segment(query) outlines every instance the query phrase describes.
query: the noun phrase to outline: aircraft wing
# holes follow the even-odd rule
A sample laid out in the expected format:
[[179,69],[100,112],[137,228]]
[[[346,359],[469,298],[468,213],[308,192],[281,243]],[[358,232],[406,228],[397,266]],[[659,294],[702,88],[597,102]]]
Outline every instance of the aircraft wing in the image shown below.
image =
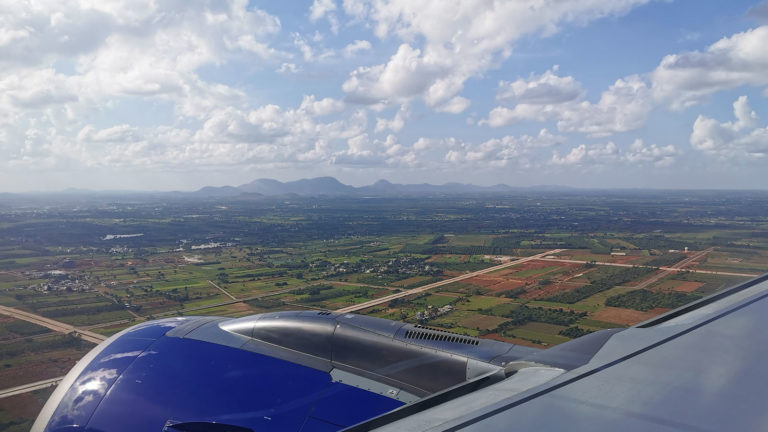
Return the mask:
[[768,327],[768,276],[763,276],[629,329],[600,331],[544,351],[454,334],[443,330],[359,315],[312,311],[271,313],[242,318],[181,317],[140,324],[111,337],[82,359],[53,393],[31,431],[168,431],[391,431],[628,430],[768,430],[768,392],[763,365],[768,354],[763,333]]
[[[562,374],[544,383],[520,392],[515,392],[515,381],[531,379],[523,370],[503,381],[463,397],[393,422],[379,421],[378,431],[428,430],[441,431],[622,431],[755,431],[768,429],[768,277],[763,276],[756,279],[612,335],[587,364]],[[513,395],[505,395],[507,387]]]

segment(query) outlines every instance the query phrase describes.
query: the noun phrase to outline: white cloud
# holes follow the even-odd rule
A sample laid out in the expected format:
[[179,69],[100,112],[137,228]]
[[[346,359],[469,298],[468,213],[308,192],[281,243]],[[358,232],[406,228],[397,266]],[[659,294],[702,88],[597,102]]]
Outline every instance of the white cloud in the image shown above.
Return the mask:
[[343,90],[348,93],[348,99],[357,102],[371,104],[384,101],[408,101],[415,94],[423,92],[430,84],[433,77],[437,75],[437,65],[428,65],[420,57],[421,51],[403,43],[386,64],[374,66],[361,66],[351,73],[349,78],[342,85]]
[[681,153],[672,145],[660,147],[655,144],[649,146],[645,145],[641,139],[636,139],[628,148],[622,149],[612,142],[589,144],[582,144],[572,148],[567,154],[562,155],[557,151],[553,151],[549,164],[556,165],[572,165],[587,166],[616,165],[621,163],[633,165],[640,165],[651,164],[658,167],[665,167],[673,164]]
[[557,107],[550,105],[540,105],[518,104],[512,109],[502,106],[496,107],[489,112],[489,117],[478,122],[479,125],[488,125],[492,127],[500,127],[507,126],[514,123],[526,120],[541,122],[556,118],[562,113]]
[[338,121],[322,122],[316,118],[338,112],[344,108],[343,102],[329,98],[318,99],[313,95],[305,96],[299,108],[287,109],[271,104],[248,110],[231,107],[213,110],[199,129],[166,126],[138,127],[126,124],[102,128],[88,125],[74,132],[72,137],[66,136],[63,130],[52,127],[27,128],[21,139],[24,145],[11,149],[9,157],[11,164],[52,166],[49,160],[61,165],[71,163],[88,167],[104,167],[117,166],[153,169],[183,168],[209,166],[315,163],[329,162],[333,159],[332,145],[364,134],[367,127],[367,116],[360,110]]
[[345,108],[344,102],[330,98],[325,98],[317,101],[314,95],[304,96],[299,109],[304,111],[313,116],[323,116],[335,113],[341,111]]
[[338,35],[339,27],[339,22],[334,12],[337,8],[336,4],[334,0],[314,0],[312,5],[310,8],[310,20],[314,22],[324,17],[327,19],[333,33]]
[[704,52],[696,51],[665,56],[651,75],[655,97],[670,104],[674,109],[681,109],[701,102],[715,92],[745,85],[760,86],[768,86],[768,49],[768,25],[760,27],[726,37],[711,45]]
[[[506,166],[510,162],[514,162],[521,166],[529,167],[532,163],[532,159],[536,156],[537,150],[558,145],[565,142],[565,138],[551,134],[548,130],[542,129],[537,136],[523,135],[518,137],[512,136],[507,136],[491,139],[478,144],[473,144],[457,141],[450,142],[456,147],[447,152],[444,157],[445,161],[452,164],[474,165],[485,168]],[[426,142],[422,144],[425,148],[432,143]]]
[[[178,115],[200,118],[212,109],[230,105],[241,105],[244,99],[244,93],[227,86],[203,81],[196,72],[201,66],[220,64],[233,55],[253,55],[269,61],[283,57],[282,53],[268,46],[266,40],[281,29],[278,19],[258,9],[249,8],[243,0],[194,2],[177,9],[169,2],[100,2],[83,0],[79,2],[16,2],[5,8],[6,13],[0,16],[6,33],[15,31],[14,27],[29,29],[23,39],[7,45],[0,45],[0,80],[5,91],[4,101],[7,109],[42,109],[46,106],[66,104],[67,109],[82,115],[95,107],[108,106],[116,100],[127,98],[154,98],[174,103]],[[74,70],[67,74],[55,72],[49,65],[55,60],[71,60]]]
[[636,129],[645,123],[648,113],[653,109],[654,105],[650,90],[645,82],[637,74],[616,81],[609,89],[602,93],[600,100],[594,104],[584,101],[572,106],[568,106],[559,116],[557,125],[559,130],[565,132],[580,132],[597,137]]
[[377,139],[371,140],[366,133],[350,138],[347,142],[347,149],[334,154],[331,160],[332,164],[364,167],[369,166],[413,166],[417,164],[417,159],[414,151],[400,144],[394,135],[388,135],[383,141]]
[[576,147],[572,148],[570,152],[562,157],[558,151],[554,151],[550,162],[555,165],[579,165],[583,164],[594,165],[600,164],[617,160],[619,157],[619,151],[617,146],[612,142],[608,142],[603,144],[597,144],[589,145],[582,144]]
[[398,110],[393,118],[389,120],[382,118],[377,118],[376,121],[375,132],[388,131],[398,132],[403,129],[406,121],[410,115],[410,109],[408,104],[403,104]]
[[446,112],[455,114],[459,114],[468,108],[471,104],[470,100],[466,98],[459,96],[455,96],[447,102],[437,107],[436,110],[442,112]]
[[636,139],[630,146],[628,150],[623,155],[623,160],[636,164],[651,163],[656,166],[668,166],[673,164],[680,153],[673,145],[669,145],[662,147],[653,144],[647,147],[641,139]]
[[347,45],[344,49],[344,56],[349,58],[354,56],[358,53],[371,50],[372,45],[369,41],[365,40],[357,40]]
[[757,114],[751,110],[746,96],[741,96],[733,103],[735,121],[721,123],[714,119],[701,115],[695,120],[690,138],[690,143],[693,148],[707,154],[727,158],[746,158],[763,157],[768,155],[768,127],[759,127]]
[[745,85],[768,86],[768,50],[763,49],[768,43],[768,25],[720,39],[702,52],[697,51],[665,56],[657,68],[646,76],[632,75],[618,80],[604,92],[595,104],[585,100],[581,86],[573,77],[556,75],[557,67],[540,75],[532,75],[527,79],[500,82],[497,99],[504,103],[515,103],[514,107],[498,106],[489,112],[488,118],[479,122],[494,127],[500,127],[523,121],[543,122],[554,120],[560,132],[580,132],[596,137],[637,129],[644,124],[650,111],[657,107],[666,105],[674,109],[682,109],[701,102],[715,92]]
[[275,71],[282,74],[291,74],[296,73],[300,71],[300,69],[296,64],[292,63],[282,63],[280,67]]
[[733,103],[734,115],[736,118],[736,122],[727,124],[736,131],[739,131],[746,128],[755,128],[758,124],[759,118],[755,111],[752,110],[749,104],[747,96],[741,96]]
[[320,47],[314,47],[310,45],[306,38],[298,33],[293,33],[294,45],[298,48],[302,55],[302,58],[307,62],[315,62],[324,60],[330,58],[335,54],[333,50]]
[[582,97],[584,93],[580,83],[570,76],[562,77],[555,74],[558,70],[558,65],[538,76],[532,74],[527,80],[519,79],[513,82],[500,81],[496,100],[503,101],[512,101],[519,104],[536,105],[544,105],[559,104],[575,100]]
[[499,89],[498,99],[503,100],[522,101],[511,108],[499,106],[490,111],[488,119],[481,120],[479,124],[486,124],[492,127],[500,127],[527,120],[541,122],[556,119],[559,132],[579,132],[597,137],[632,130],[641,126],[654,106],[653,99],[646,83],[640,76],[634,75],[618,80],[604,92],[595,104],[582,99],[584,94],[579,83],[571,77],[561,77],[554,74],[555,69],[540,76],[532,75],[529,80],[518,80],[512,83],[502,82]]
[[[467,79],[480,75],[511,54],[512,44],[522,36],[539,33],[550,34],[556,32],[562,24],[583,23],[602,17],[624,13],[647,0],[619,0],[607,2],[588,0],[578,0],[548,4],[541,7],[529,4],[499,0],[492,1],[478,0],[471,1],[447,0],[419,1],[399,0],[387,2],[344,0],[345,12],[359,20],[366,20],[372,24],[376,35],[382,39],[395,35],[404,42],[386,64],[369,67],[362,67],[353,71],[343,87],[353,100],[363,103],[374,103],[384,100],[405,100],[421,96],[429,106],[439,107],[456,96],[462,90]],[[423,40],[423,50],[417,47],[418,40]]]

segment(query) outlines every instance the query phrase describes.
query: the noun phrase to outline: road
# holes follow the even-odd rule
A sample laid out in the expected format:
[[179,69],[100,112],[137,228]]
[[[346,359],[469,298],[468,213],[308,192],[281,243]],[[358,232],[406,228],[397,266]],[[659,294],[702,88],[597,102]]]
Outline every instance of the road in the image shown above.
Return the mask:
[[304,287],[307,285],[302,285],[275,291],[273,291],[261,294],[228,301],[211,304],[178,310],[171,311],[155,314],[153,315],[156,317],[174,315],[181,313],[189,312],[234,304],[249,301],[281,294],[296,290]]
[[82,339],[97,344],[107,339],[108,337],[88,330],[78,328],[68,324],[57,321],[38,315],[12,308],[5,306],[0,306],[0,314],[6,315],[42,326],[46,327],[52,330],[66,334],[73,333],[80,335]]
[[207,281],[213,286],[219,290],[224,294],[229,297],[233,300],[237,300],[235,297],[225,290],[212,281],[210,280]]
[[[587,264],[587,261],[553,258],[543,258],[563,251],[563,249],[555,249],[547,252],[505,263],[413,289],[407,290],[377,299],[337,310],[336,312],[345,313],[356,311],[410,295],[423,292],[455,282],[536,260],[568,263]],[[67,333],[75,332],[81,335],[83,339],[98,343],[106,339],[105,336],[37,315],[0,305],[0,313],[47,327],[58,332]],[[672,272],[686,271],[700,273],[734,276],[753,277],[758,275],[753,274],[687,269],[683,267],[710,252],[713,248],[699,252],[670,267],[659,267],[664,272],[642,283],[648,285],[659,279],[651,280],[657,276],[662,277]],[[293,287],[243,298],[237,299],[211,281],[207,281],[233,299],[228,301],[159,314],[155,316],[175,315],[180,312],[188,312],[233,304],[278,295],[304,287]],[[7,397],[40,389],[57,384],[65,377],[59,377],[7,389],[0,390],[0,398]],[[604,262],[589,262],[596,265],[624,267],[635,267],[635,265]],[[94,328],[127,322],[130,320],[122,320],[114,322],[88,327]],[[327,281],[328,283],[343,284],[347,283],[335,281]],[[371,286],[376,288],[395,289],[392,287]],[[359,286],[361,284],[349,284]]]
[[[715,271],[692,269],[669,267],[658,267],[659,270],[675,272],[686,272],[729,276],[752,277],[760,276],[758,274]],[[656,268],[656,267],[628,264],[589,261],[554,258],[542,258],[543,261],[547,261],[567,263],[587,264],[587,263],[596,265],[607,266],[625,267],[626,268],[637,267]]]
[[713,251],[715,247],[712,247],[698,252],[689,257],[687,257],[667,269],[653,275],[632,288],[635,290],[643,289],[672,273],[675,272],[709,253]]
[[427,291],[445,285],[474,277],[480,275],[489,273],[509,267],[521,264],[563,251],[565,249],[557,249],[517,260],[469,273],[453,278],[437,282],[420,287],[404,291],[355,305],[336,310],[336,312],[345,313],[358,311],[369,307],[388,302],[395,299]]
[[59,377],[41,381],[26,384],[19,386],[6,389],[0,390],[0,399],[37,390],[57,385],[65,377],[61,376],[63,377]]

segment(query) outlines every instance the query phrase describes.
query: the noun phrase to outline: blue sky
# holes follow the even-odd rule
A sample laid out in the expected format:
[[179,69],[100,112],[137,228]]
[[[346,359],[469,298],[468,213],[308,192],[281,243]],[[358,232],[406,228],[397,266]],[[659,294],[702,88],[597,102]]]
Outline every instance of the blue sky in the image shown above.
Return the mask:
[[0,191],[60,190],[65,188],[191,190],[207,185],[237,185],[262,177],[284,180],[330,175],[348,184],[365,185],[382,178],[395,182],[532,185],[553,184],[583,187],[679,188],[766,188],[768,141],[768,4],[755,1],[541,0],[452,0],[414,1],[319,0],[296,2],[144,0],[17,1],[0,8]]

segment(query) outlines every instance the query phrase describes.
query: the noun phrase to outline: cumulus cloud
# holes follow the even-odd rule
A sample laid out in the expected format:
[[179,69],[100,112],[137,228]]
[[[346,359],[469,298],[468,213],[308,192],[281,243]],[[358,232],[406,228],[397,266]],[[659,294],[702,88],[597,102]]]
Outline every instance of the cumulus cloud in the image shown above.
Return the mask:
[[619,156],[619,151],[617,146],[612,142],[602,143],[589,145],[583,144],[576,147],[572,148],[570,152],[562,157],[558,151],[554,151],[550,162],[555,165],[600,164],[617,160]]
[[765,48],[768,44],[768,26],[763,26],[720,39],[703,51],[695,51],[679,54],[669,55],[663,58],[659,65],[651,74],[652,86],[655,97],[669,104],[673,109],[682,109],[701,102],[715,92],[745,85],[763,87],[768,85],[768,52]]
[[707,154],[724,158],[743,157],[749,158],[768,156],[768,127],[758,127],[759,120],[757,114],[750,108],[747,96],[741,96],[734,102],[733,107],[735,121],[726,122],[722,123],[714,119],[701,115],[695,120],[690,138],[690,143],[693,148]]
[[669,145],[661,147],[654,144],[646,146],[641,139],[636,139],[630,146],[628,150],[624,152],[623,159],[628,162],[637,164],[650,163],[656,166],[668,166],[673,164],[680,153],[673,145]]
[[[401,0],[388,2],[345,0],[343,4],[346,13],[358,20],[367,20],[373,23],[374,33],[381,38],[395,36],[404,41],[387,63],[369,67],[361,67],[352,72],[342,88],[357,102],[373,104],[385,100],[401,100],[421,97],[430,107],[442,106],[461,92],[467,79],[480,75],[510,55],[513,43],[523,36],[538,33],[550,34],[556,32],[561,25],[574,22],[583,23],[602,17],[624,13],[647,0],[622,0],[607,2],[597,2],[585,0],[548,4],[544,7],[521,3],[498,0],[449,1],[439,0],[416,2]],[[458,101],[448,105],[457,111]],[[418,40],[423,40],[423,49],[418,46]]]
[[339,22],[334,12],[336,11],[337,7],[334,0],[314,0],[314,1],[310,8],[310,21],[316,21],[324,17],[328,20],[331,30],[334,34],[338,34],[339,28]]
[[455,141],[451,143],[455,147],[447,152],[444,157],[445,162],[452,164],[476,165],[483,167],[501,167],[513,162],[521,166],[529,167],[538,149],[548,148],[562,143],[566,141],[564,137],[551,134],[548,130],[542,129],[538,135],[507,136],[491,139],[478,144]]
[[403,104],[398,110],[394,117],[390,120],[383,118],[376,118],[375,132],[388,131],[398,132],[403,129],[406,121],[410,115],[410,109],[408,104]]
[[[182,147],[174,152],[186,153],[185,146],[197,145],[185,140],[172,140],[178,133],[169,133],[160,126],[149,126],[142,130],[123,124],[96,129],[82,124],[83,119],[109,112],[117,107],[169,106],[177,122],[211,120],[224,108],[245,109],[247,98],[244,92],[224,84],[206,81],[199,73],[201,67],[222,65],[235,57],[272,65],[291,56],[272,47],[271,40],[281,29],[280,20],[242,0],[186,2],[182,7],[173,2],[80,0],[70,2],[44,1],[19,1],[3,5],[0,24],[0,111],[13,123],[0,123],[0,136],[7,160],[16,163],[54,159],[65,165],[69,159],[88,165],[116,163],[157,166],[162,157],[174,158],[171,145]],[[188,138],[195,134],[193,126],[187,129],[169,128]],[[170,139],[167,143],[158,141],[160,137]]]
[[575,100],[583,96],[584,92],[580,83],[570,76],[562,77],[555,74],[560,69],[557,65],[541,75],[532,75],[527,79],[519,79],[513,82],[503,81],[498,82],[497,101],[512,101],[518,104],[537,105],[544,105],[559,104]]
[[[266,43],[269,38],[280,30],[279,20],[263,11],[250,7],[242,0],[221,1],[198,1],[177,9],[171,2],[98,2],[82,0],[78,2],[17,2],[6,7],[1,17],[4,39],[14,38],[14,43],[0,44],[0,85],[6,92],[1,102],[9,110],[67,104],[67,109],[76,112],[111,103],[122,98],[155,98],[173,103],[179,115],[200,118],[212,109],[244,103],[244,94],[240,91],[221,84],[206,82],[197,75],[199,67],[223,63],[232,55],[253,55],[258,58],[272,61],[286,56]],[[72,72],[61,73],[49,65],[63,59],[73,62]]]
[[264,38],[280,30],[280,20],[259,9],[249,8],[244,0],[190,2],[180,9],[170,2],[158,2],[150,0],[104,2],[88,0],[65,2],[44,0],[37,2],[21,1],[6,5],[0,19],[0,68],[22,65],[26,66],[47,64],[63,56],[73,57],[102,51],[104,43],[116,38],[130,42],[149,41],[148,47],[155,47],[161,50],[182,46],[191,50],[175,52],[188,60],[190,56],[216,59],[233,49],[253,51],[261,55],[276,54],[264,44]]
[[[315,62],[325,60],[331,57],[335,54],[333,50],[315,46],[313,47],[305,37],[298,33],[293,33],[294,44],[300,51],[305,62]],[[319,42],[319,40],[315,40],[315,42]]]
[[282,63],[280,67],[275,71],[282,74],[292,74],[296,73],[300,71],[300,69],[296,64],[292,63]]
[[558,130],[564,132],[579,132],[598,137],[631,130],[641,126],[654,106],[654,102],[647,84],[640,76],[634,75],[618,80],[604,92],[595,104],[583,99],[584,93],[579,82],[570,76],[562,77],[555,74],[557,67],[539,76],[533,75],[527,80],[521,79],[511,82],[502,81],[499,86],[497,100],[519,102],[512,108],[499,106],[491,110],[487,119],[481,120],[480,124],[486,124],[492,127],[500,127],[527,120],[542,122],[556,119]]
[[407,101],[415,95],[424,91],[430,84],[438,72],[439,65],[427,66],[420,57],[421,51],[403,43],[386,64],[371,66],[359,66],[342,85],[343,90],[348,93],[347,99],[355,102],[371,104],[384,101]]
[[634,165],[650,164],[659,167],[669,166],[674,163],[680,152],[672,145],[660,147],[655,144],[645,145],[641,139],[637,139],[626,149],[622,149],[613,142],[589,144],[582,144],[572,148],[567,154],[563,155],[557,151],[553,151],[549,164],[556,165],[573,165],[596,166],[608,164],[613,165],[623,163]]
[[417,165],[417,159],[413,149],[405,147],[399,143],[397,138],[393,135],[389,135],[383,140],[376,139],[371,140],[366,133],[352,138],[347,141],[347,149],[334,154],[331,160],[332,164],[354,166],[413,166]]
[[345,47],[343,51],[345,57],[352,57],[358,54],[358,53],[371,50],[372,46],[370,42],[366,40],[356,40]]
[[597,137],[636,129],[644,124],[649,113],[655,106],[646,82],[640,76],[634,75],[616,81],[609,89],[603,92],[598,102],[594,103],[583,101],[573,106],[566,106],[559,116],[557,124],[558,130],[566,132],[580,132]]
[[324,98],[317,101],[314,95],[304,96],[299,109],[304,111],[310,115],[315,116],[323,116],[335,113],[341,111],[346,107],[343,101],[336,100],[332,98]]
[[470,100],[466,98],[460,96],[456,96],[451,99],[445,103],[436,107],[436,110],[442,112],[446,112],[454,114],[458,114],[462,112],[468,108],[471,104]]
[[164,169],[197,166],[264,165],[330,162],[334,155],[331,143],[345,141],[365,133],[368,117],[360,110],[342,119],[331,121],[319,121],[320,117],[331,115],[344,108],[343,102],[329,98],[318,99],[313,95],[307,95],[297,108],[284,108],[270,103],[253,109],[240,109],[233,107],[213,110],[199,128],[168,126],[138,127],[126,124],[100,128],[92,125],[85,126],[74,132],[73,136],[67,136],[65,130],[52,127],[38,127],[26,129],[23,147],[12,151],[10,156],[11,164],[63,164],[74,163],[89,167],[140,167],[144,169]]
[[606,136],[639,128],[644,124],[650,111],[660,106],[678,110],[700,103],[716,92],[746,85],[762,87],[768,86],[768,50],[763,49],[768,43],[768,26],[763,26],[720,39],[703,51],[696,51],[665,56],[652,72],[644,75],[632,75],[619,79],[603,93],[597,102],[592,103],[587,100],[579,82],[569,76],[559,76],[555,67],[541,75],[532,74],[529,78],[500,82],[496,99],[503,104],[492,109],[487,118],[478,122],[493,127],[507,126],[522,121],[556,121],[559,132],[582,132],[594,137]]

